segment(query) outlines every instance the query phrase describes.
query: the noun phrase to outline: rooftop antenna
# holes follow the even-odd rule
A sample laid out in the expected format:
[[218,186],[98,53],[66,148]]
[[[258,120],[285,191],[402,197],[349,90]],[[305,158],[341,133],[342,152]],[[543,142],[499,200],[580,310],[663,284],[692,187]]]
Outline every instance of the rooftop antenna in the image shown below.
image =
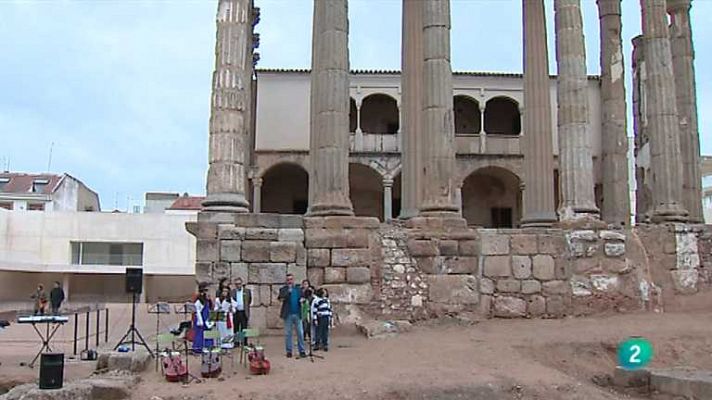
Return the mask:
[[50,173],[51,171],[52,154],[54,143],[52,140],[50,147],[49,152],[48,162],[47,173]]

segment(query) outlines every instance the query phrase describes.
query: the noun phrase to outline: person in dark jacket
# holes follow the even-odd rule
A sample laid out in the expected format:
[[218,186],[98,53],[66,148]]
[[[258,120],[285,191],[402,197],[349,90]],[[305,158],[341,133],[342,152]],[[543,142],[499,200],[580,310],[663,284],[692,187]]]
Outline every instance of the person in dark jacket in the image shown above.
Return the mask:
[[59,282],[55,280],[54,286],[50,293],[50,302],[52,315],[59,315],[59,310],[63,301],[65,300],[65,294]]
[[280,288],[278,298],[282,303],[280,316],[284,321],[285,339],[286,357],[292,358],[293,342],[292,336],[293,328],[297,333],[298,350],[301,358],[306,357],[304,342],[304,335],[301,317],[302,290],[299,286],[295,286],[293,274],[289,273],[286,276],[286,285]]

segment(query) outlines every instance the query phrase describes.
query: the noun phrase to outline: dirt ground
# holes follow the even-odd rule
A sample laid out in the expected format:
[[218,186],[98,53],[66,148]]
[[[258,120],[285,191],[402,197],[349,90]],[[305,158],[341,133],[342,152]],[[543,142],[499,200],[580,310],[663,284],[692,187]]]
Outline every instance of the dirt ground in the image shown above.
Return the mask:
[[[652,342],[655,352],[652,367],[690,366],[712,370],[712,312],[689,312],[683,313],[618,315],[558,320],[488,320],[471,325],[445,320],[418,325],[410,332],[391,338],[369,340],[351,332],[335,332],[329,353],[317,352],[325,359],[286,359],[282,337],[268,337],[261,339],[273,368],[268,376],[249,376],[248,371],[225,357],[225,370],[221,378],[186,385],[167,383],[152,369],[143,375],[143,381],[134,391],[133,400],[223,399],[291,399],[317,396],[324,399],[380,399],[389,400],[412,399],[502,399],[593,400],[635,398],[634,394],[618,393],[609,386],[609,377],[616,363],[617,342],[634,335],[644,336]],[[36,380],[38,371],[19,366],[16,360],[31,355],[32,346],[0,346],[0,382]],[[67,366],[68,379],[88,375],[93,363],[69,362]],[[142,316],[140,324],[149,337],[151,316]],[[112,337],[120,337],[124,330],[117,321]],[[200,361],[192,357],[190,364],[195,371]],[[27,328],[16,325],[8,330]]]

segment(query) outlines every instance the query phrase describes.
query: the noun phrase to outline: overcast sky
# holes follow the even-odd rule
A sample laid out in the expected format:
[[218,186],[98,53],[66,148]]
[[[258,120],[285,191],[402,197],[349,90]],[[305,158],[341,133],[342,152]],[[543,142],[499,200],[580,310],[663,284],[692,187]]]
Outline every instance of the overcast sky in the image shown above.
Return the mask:
[[[143,194],[148,191],[204,193],[207,156],[210,86],[214,60],[216,0],[0,0],[0,163],[14,171],[40,172],[47,171],[52,147],[51,171],[75,175],[100,194],[103,210],[126,209],[143,203]],[[452,0],[452,58],[453,70],[511,72],[521,72],[521,0]],[[349,1],[351,64],[356,69],[400,69],[401,0],[353,0]],[[312,0],[254,0],[263,11],[258,30],[261,36],[260,67],[283,68],[307,68],[310,64]],[[698,104],[703,155],[712,152],[712,0],[693,0],[692,16],[696,55]],[[599,73],[598,17],[594,0],[582,0],[590,75]],[[630,39],[640,33],[640,12],[638,0],[624,0],[623,25],[627,78],[630,83]],[[547,0],[551,73],[556,73],[553,38],[553,0]]]

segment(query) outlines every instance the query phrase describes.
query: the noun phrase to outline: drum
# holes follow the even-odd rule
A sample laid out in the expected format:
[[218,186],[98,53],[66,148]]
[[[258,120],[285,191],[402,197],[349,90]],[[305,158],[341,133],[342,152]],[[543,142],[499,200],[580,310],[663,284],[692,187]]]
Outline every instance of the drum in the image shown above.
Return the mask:
[[213,350],[204,349],[202,354],[201,361],[201,375],[205,378],[210,378],[219,376],[221,372],[221,349],[211,349]]

